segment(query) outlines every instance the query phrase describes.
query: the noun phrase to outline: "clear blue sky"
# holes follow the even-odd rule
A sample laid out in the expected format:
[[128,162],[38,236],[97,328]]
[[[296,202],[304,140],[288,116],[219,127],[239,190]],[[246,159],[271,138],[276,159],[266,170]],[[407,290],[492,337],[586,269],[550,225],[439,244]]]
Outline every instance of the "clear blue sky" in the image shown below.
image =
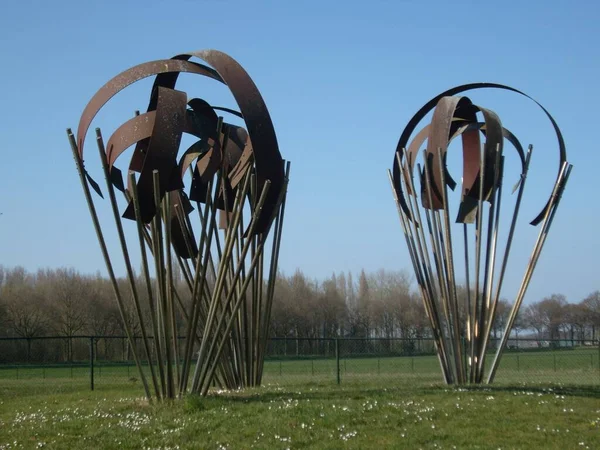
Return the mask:
[[[104,269],[65,135],[65,127],[75,128],[86,102],[104,82],[131,65],[191,50],[217,48],[230,54],[245,67],[261,90],[272,116],[283,156],[293,162],[280,266],[288,274],[298,267],[319,280],[336,271],[410,268],[386,174],[400,133],[412,114],[433,95],[457,84],[481,81],[506,83],[529,93],[551,111],[561,127],[575,168],[526,301],[561,291],[573,302],[600,288],[597,181],[600,158],[597,148],[599,83],[600,4],[596,1],[442,2],[404,1],[333,2],[133,1],[4,1],[0,18],[0,143],[2,152],[0,190],[0,264],[27,268],[71,266],[88,273]],[[526,224],[544,202],[557,168],[557,149],[550,126],[539,110],[513,93],[481,92],[469,94],[473,101],[497,111],[524,144],[534,143],[536,150],[520,227],[526,237],[516,242],[514,270],[507,277],[507,297],[516,289],[536,230]],[[110,105],[116,116],[101,114],[94,123],[108,132],[147,104],[147,85],[117,97]],[[86,155],[96,180],[103,183],[91,140]],[[212,85],[199,83],[194,93],[210,99]],[[234,104],[228,96],[217,92],[229,106]]]

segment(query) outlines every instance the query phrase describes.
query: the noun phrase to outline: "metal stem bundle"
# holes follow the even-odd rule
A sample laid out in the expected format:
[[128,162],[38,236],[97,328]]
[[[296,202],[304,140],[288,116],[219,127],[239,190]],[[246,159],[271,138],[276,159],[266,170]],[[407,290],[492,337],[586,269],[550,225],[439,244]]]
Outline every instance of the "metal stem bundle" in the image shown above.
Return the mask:
[[[145,63],[123,72],[108,83],[92,98],[82,116],[76,139],[71,130],[67,131],[84,193],[113,287],[126,333],[148,398],[171,399],[189,393],[207,394],[211,386],[232,389],[260,385],[276,278],[284,209],[290,166],[281,159],[271,121],[260,94],[244,70],[230,57],[218,51],[202,51],[157,62]],[[97,143],[130,291],[129,299],[123,294],[113,267],[91,191],[102,192],[84,168],[82,155],[86,132],[95,114],[112,96],[131,83],[150,75],[156,75],[148,112],[136,115],[114,132],[105,148],[100,130],[96,129]],[[200,99],[187,100],[184,94],[173,89],[178,72],[192,72],[212,78],[230,87],[241,112],[212,106]],[[136,144],[129,168],[126,188],[114,163],[126,149]],[[126,241],[130,233],[135,233],[141,264],[141,279],[137,278],[132,265],[132,245]],[[177,154],[183,132],[199,138],[178,160]],[[223,109],[244,121],[248,129],[227,123],[215,113]],[[115,189],[121,190],[127,206],[122,217]],[[141,332],[142,354],[133,339],[133,326]],[[214,69],[188,60],[193,55],[213,65]],[[198,221],[195,225],[190,217],[193,201],[198,211]],[[188,172],[191,184],[189,198],[183,190]],[[271,253],[264,254],[268,240],[272,243]]]
[[[498,116],[490,110],[473,105],[467,97],[452,97],[455,93],[483,87],[504,89],[526,95],[509,87],[487,83],[481,83],[454,88],[434,98],[416,114],[402,134],[394,160],[394,171],[388,171],[401,226],[435,342],[444,380],[449,384],[493,382],[515,321],[550,229],[572,168],[567,161],[562,136],[554,120],[544,108],[556,131],[561,152],[561,165],[550,197],[545,207],[532,224],[541,227],[491,366],[487,372],[485,363],[495,322],[531,159],[532,147],[525,153],[516,137],[500,123]],[[502,244],[499,238],[503,209],[502,198],[505,164],[503,140],[510,142],[519,155],[522,169],[514,208],[510,212],[510,225],[506,241]],[[455,184],[446,167],[446,156],[450,142],[457,137],[463,137],[463,170],[461,201],[457,219],[462,236],[460,241],[454,238],[448,192]],[[431,124],[419,133],[408,146],[410,135],[421,119],[433,109]],[[465,287],[464,298],[460,298],[455,268],[464,263]],[[423,151],[423,165],[416,162],[420,145],[426,141],[428,150]],[[455,259],[455,249],[461,246],[462,241],[464,262]],[[484,122],[478,122],[476,113],[483,113]],[[485,145],[479,144],[480,132],[486,139]],[[416,167],[419,183],[415,183],[413,172]]]

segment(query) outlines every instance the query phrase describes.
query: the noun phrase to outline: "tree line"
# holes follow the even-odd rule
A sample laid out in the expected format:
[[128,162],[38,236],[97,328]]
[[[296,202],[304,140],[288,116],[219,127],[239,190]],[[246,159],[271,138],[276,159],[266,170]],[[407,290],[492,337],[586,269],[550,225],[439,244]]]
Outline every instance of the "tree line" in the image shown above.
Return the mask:
[[[271,324],[271,336],[297,338],[361,337],[366,338],[399,338],[422,339],[431,337],[428,321],[421,299],[408,272],[380,270],[373,273],[360,272],[357,277],[350,273],[335,273],[323,281],[312,280],[298,269],[293,275],[280,274],[276,285]],[[70,337],[80,335],[109,336],[125,335],[110,281],[99,274],[89,276],[68,268],[46,269],[30,272],[21,267],[8,268],[0,266],[0,337],[32,338],[42,336]],[[522,336],[532,335],[539,339],[595,340],[600,336],[600,290],[576,302],[569,302],[563,294],[554,294],[523,307],[512,332]],[[496,337],[502,332],[510,309],[509,303],[501,299],[493,332]],[[183,281],[177,277],[182,307],[189,301]],[[118,279],[121,293],[128,293],[130,288],[126,279]],[[184,318],[181,312],[178,316],[180,332],[184,332]],[[467,291],[459,289],[459,296],[465,297]]]

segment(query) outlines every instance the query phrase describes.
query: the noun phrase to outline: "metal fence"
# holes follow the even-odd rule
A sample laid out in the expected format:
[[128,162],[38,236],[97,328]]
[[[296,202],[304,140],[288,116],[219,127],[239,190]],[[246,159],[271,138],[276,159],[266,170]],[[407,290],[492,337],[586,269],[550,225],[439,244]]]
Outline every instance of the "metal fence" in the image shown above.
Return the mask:
[[[283,385],[315,383],[371,383],[375,384],[441,382],[442,377],[433,339],[329,338],[270,338],[267,348],[263,383],[275,383]],[[20,382],[84,385],[90,388],[119,384],[142,387],[127,339],[121,336],[75,336],[69,337],[0,338],[0,385]],[[600,386],[600,341],[516,339],[510,341],[496,377],[496,383],[562,383]],[[492,339],[488,348],[488,359],[493,355],[498,341]],[[135,344],[141,352],[141,339],[136,339]],[[143,361],[144,366],[148,369],[148,361]]]

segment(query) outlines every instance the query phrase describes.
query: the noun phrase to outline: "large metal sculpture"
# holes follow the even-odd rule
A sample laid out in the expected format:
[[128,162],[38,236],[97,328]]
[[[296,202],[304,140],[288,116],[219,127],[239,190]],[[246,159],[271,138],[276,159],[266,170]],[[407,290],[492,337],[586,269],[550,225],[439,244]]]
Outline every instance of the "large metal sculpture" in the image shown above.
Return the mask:
[[[206,50],[137,65],[111,79],[90,100],[81,117],[76,136],[67,131],[89,209],[140,377],[148,398],[173,398],[188,392],[206,394],[211,385],[233,388],[260,385],[277,268],[290,166],[282,161],[271,119],[258,89],[243,68],[227,54],[213,50]],[[96,127],[96,139],[115,227],[101,227],[91,190],[102,196],[100,188],[84,168],[84,152],[87,132],[96,114],[112,97],[131,84],[155,75],[147,112],[136,115],[116,129],[105,145],[100,129]],[[228,87],[240,111],[213,106],[203,99],[191,98],[175,88],[180,73],[203,75]],[[110,228],[116,232],[129,283],[126,293],[116,277],[104,234]],[[126,183],[116,164],[127,149],[133,146],[133,152],[127,171]],[[139,252],[143,282],[136,282],[131,255],[134,247]],[[183,153],[179,152],[182,138],[195,140]],[[185,340],[177,339],[178,321],[184,322]],[[184,281],[184,290],[175,281],[176,266]],[[141,346],[135,346],[134,327],[141,333]],[[225,122],[219,113],[226,114],[242,125]],[[134,230],[135,240],[127,241],[128,228]],[[192,61],[193,56],[210,65]]]
[[[518,139],[502,125],[499,117],[491,110],[474,105],[469,98],[455,95],[472,89],[489,88],[508,90],[529,97],[516,89],[494,83],[478,83],[459,86],[442,93],[431,100],[416,113],[402,133],[396,151],[393,168],[389,175],[402,227],[422,298],[431,326],[444,379],[449,384],[492,382],[552,223],[572,167],[566,160],[566,151],[562,135],[553,117],[537,102],[552,123],[559,143],[559,169],[550,198],[531,224],[539,226],[539,233],[494,358],[486,374],[485,362],[492,326],[495,320],[532,154],[532,146],[525,152]],[[502,204],[504,173],[504,145],[506,141],[517,152],[521,165],[520,179],[512,191],[517,193],[514,206],[503,213]],[[448,188],[454,190],[456,183],[448,171],[446,158],[449,145],[458,136],[462,141],[462,184],[457,208],[452,211]],[[506,242],[499,242],[500,219],[503,214],[511,219]],[[459,298],[456,273],[460,264],[465,280],[465,298]],[[416,127],[433,110],[432,121],[410,140]],[[426,141],[426,151],[419,151]]]

